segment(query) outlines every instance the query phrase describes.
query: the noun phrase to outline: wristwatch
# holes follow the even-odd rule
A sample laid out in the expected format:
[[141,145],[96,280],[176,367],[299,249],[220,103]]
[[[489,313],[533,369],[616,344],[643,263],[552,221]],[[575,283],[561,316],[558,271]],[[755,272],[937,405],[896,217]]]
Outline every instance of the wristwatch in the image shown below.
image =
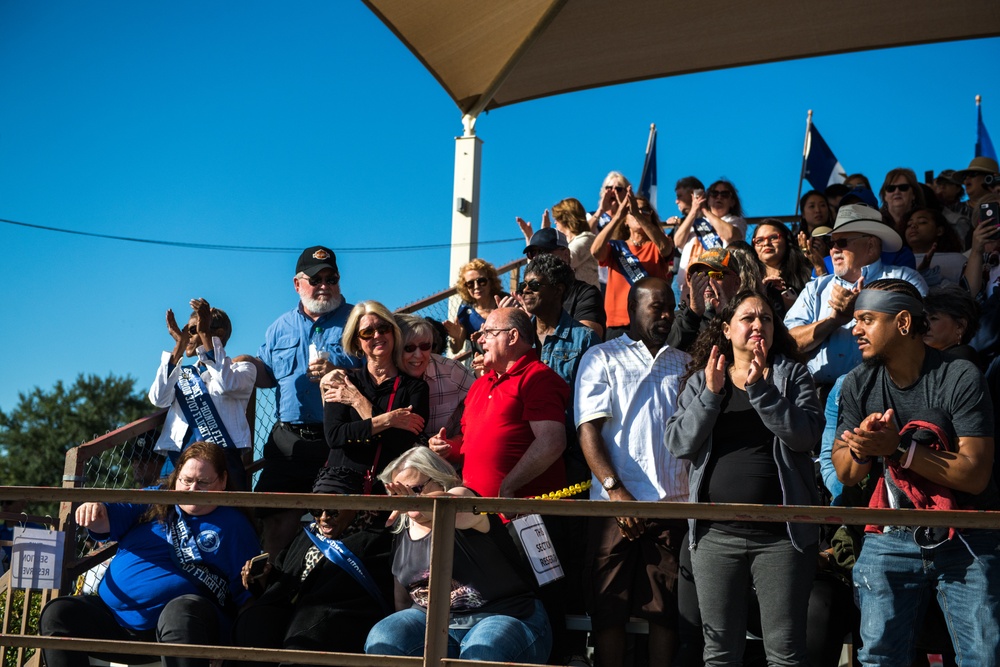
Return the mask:
[[602,480],[602,485],[604,489],[608,491],[616,489],[620,486],[620,481],[613,475],[609,475]]

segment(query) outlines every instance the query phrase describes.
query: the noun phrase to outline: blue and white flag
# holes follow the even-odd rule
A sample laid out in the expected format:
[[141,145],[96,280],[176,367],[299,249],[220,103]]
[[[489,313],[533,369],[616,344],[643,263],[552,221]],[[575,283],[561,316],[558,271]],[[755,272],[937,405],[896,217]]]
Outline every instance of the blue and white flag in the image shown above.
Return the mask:
[[977,134],[977,138],[975,152],[975,157],[987,157],[997,161],[997,155],[992,143],[990,136],[983,122],[981,108],[981,106],[977,106],[978,115]]
[[646,152],[645,159],[637,195],[648,199],[653,209],[657,211],[657,204],[656,200],[657,186],[656,145],[656,130],[655,125],[651,125],[650,133]]
[[805,178],[815,190],[822,192],[830,185],[844,182],[846,178],[846,171],[831,150],[814,125],[810,124],[807,136]]

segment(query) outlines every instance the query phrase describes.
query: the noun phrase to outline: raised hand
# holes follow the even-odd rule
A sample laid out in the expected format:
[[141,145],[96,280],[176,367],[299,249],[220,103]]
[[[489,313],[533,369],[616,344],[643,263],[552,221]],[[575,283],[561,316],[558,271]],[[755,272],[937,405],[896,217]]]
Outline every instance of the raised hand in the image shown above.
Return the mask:
[[718,346],[713,346],[705,368],[706,386],[712,393],[719,394],[723,392],[725,386],[726,366],[726,359],[724,355],[720,353]]
[[186,328],[182,329],[178,326],[172,309],[167,309],[166,314],[166,323],[168,331],[171,336],[177,343],[182,343],[185,347],[190,336]]
[[196,316],[196,329],[199,334],[204,334],[211,335],[211,308],[209,304],[205,299],[199,298],[195,298],[190,301],[190,305]]
[[531,223],[516,215],[515,219],[517,224],[526,240],[526,243],[530,243],[530,240],[534,232],[533,227]]

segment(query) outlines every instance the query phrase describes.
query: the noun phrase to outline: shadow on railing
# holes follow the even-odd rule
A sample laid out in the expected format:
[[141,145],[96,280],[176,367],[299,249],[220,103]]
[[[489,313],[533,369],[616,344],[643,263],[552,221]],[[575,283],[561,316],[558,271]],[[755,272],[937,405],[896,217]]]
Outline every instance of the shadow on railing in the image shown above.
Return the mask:
[[[995,528],[1000,520],[1000,512],[871,509],[828,507],[739,505],[687,503],[461,498],[342,496],[333,495],[187,491],[142,491],[142,500],[170,504],[191,503],[243,507],[290,508],[306,510],[315,507],[382,510],[419,510],[433,513],[430,567],[430,591],[424,659],[376,657],[353,654],[228,647],[103,641],[6,634],[0,635],[0,645],[22,648],[58,648],[62,650],[117,651],[138,654],[261,660],[354,667],[364,665],[397,666],[422,664],[426,666],[455,665],[465,662],[447,659],[447,635],[456,512],[503,512],[507,514],[531,513],[593,517],[628,516],[655,518],[781,522],[788,521],[821,524],[853,524],[950,526],[962,528]],[[34,501],[58,501],[69,507],[85,501],[135,502],[137,491],[128,489],[0,487],[0,499],[24,498]],[[68,541],[77,528],[69,521],[64,525]]]

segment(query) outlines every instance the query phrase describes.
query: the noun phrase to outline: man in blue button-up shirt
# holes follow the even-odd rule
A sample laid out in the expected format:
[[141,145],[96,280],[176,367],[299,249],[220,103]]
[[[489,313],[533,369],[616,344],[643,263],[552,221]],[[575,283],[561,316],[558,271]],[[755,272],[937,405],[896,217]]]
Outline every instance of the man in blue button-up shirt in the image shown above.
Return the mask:
[[833,274],[814,279],[808,283],[788,312],[784,321],[802,353],[807,356],[807,366],[821,390],[823,402],[837,378],[851,370],[861,362],[861,355],[852,332],[854,302],[863,286],[881,278],[899,278],[911,282],[923,296],[927,291],[926,282],[916,270],[906,267],[883,264],[880,258],[883,251],[896,252],[902,247],[902,240],[892,227],[883,223],[880,212],[862,204],[850,204],[840,208],[831,236],[834,244],[831,253],[834,270]]
[[[269,492],[309,492],[318,470],[326,461],[329,451],[323,433],[323,406],[318,382],[323,375],[336,367],[347,368],[357,366],[359,361],[343,351],[341,339],[346,321],[353,306],[345,302],[340,291],[340,276],[333,251],[323,246],[314,246],[303,251],[298,261],[293,282],[300,299],[298,306],[280,317],[269,327],[255,362],[258,368],[257,387],[274,389],[278,418],[263,450],[265,464],[254,490]],[[263,548],[274,557],[291,541],[296,531],[300,512],[296,510],[258,510],[263,522]]]

